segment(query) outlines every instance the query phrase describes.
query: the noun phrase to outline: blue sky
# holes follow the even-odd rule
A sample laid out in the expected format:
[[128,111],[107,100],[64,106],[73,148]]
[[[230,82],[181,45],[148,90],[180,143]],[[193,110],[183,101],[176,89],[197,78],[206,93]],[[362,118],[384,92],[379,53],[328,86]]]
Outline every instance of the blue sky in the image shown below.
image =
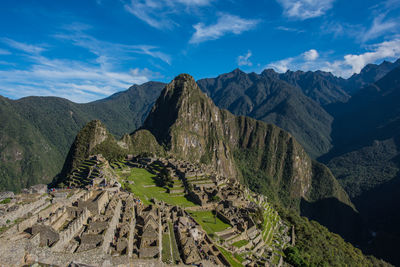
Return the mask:
[[125,90],[133,84],[140,84],[150,80],[168,82],[180,73],[189,73],[197,79],[216,76],[240,67],[243,71],[260,73],[264,68],[273,68],[281,73],[287,70],[323,70],[333,72],[336,76],[348,77],[369,63],[379,63],[385,60],[394,60],[400,57],[400,0],[257,0],[72,0],[36,0],[1,0],[0,5],[0,94],[13,99],[31,95],[48,95],[64,97],[76,102],[87,102],[102,98],[118,91]]

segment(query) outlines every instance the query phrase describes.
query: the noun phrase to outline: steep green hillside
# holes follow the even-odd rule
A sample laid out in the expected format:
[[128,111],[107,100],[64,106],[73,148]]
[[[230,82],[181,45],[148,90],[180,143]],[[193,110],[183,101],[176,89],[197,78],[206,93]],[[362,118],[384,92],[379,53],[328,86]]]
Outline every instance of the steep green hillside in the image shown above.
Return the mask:
[[0,105],[2,124],[0,138],[2,140],[0,166],[2,175],[0,179],[0,190],[19,190],[24,187],[38,183],[48,183],[62,168],[64,161],[78,131],[88,122],[95,119],[100,119],[107,127],[113,135],[120,136],[125,133],[130,132],[139,127],[164,85],[156,82],[150,82],[139,86],[135,85],[126,91],[118,93],[105,99],[85,104],[77,104],[61,98],[51,97],[29,97],[16,100],[1,98]]
[[400,170],[398,158],[400,154],[400,135],[392,138],[380,141],[381,140],[375,140],[371,144],[335,157],[328,162],[328,165],[350,196],[350,197],[355,198],[359,196],[364,192],[369,191],[378,186],[396,177]]
[[292,265],[304,267],[309,266],[355,266],[362,267],[367,266],[371,267],[384,266],[391,266],[390,264],[371,256],[365,256],[361,250],[346,242],[338,235],[331,232],[326,228],[315,221],[309,220],[285,209],[279,209],[279,213],[282,218],[290,223],[294,227],[296,235],[295,238],[295,246],[285,250],[285,260]]
[[39,130],[32,125],[30,121],[19,115],[7,99],[0,97],[0,162],[0,190],[8,189],[9,190],[17,190],[23,187],[27,187],[45,181],[51,181],[52,175],[58,171],[57,166],[64,160],[62,155],[53,144],[52,144],[41,134]]
[[265,70],[260,75],[253,73],[247,74],[238,69],[234,71],[214,78],[198,80],[199,87],[212,98],[216,105],[221,108],[227,109],[236,115],[245,115],[265,122],[274,124],[291,133],[302,145],[309,154],[314,157],[318,156],[327,152],[331,148],[330,127],[333,118],[316,102],[304,94],[301,88],[292,85],[280,79],[279,74],[271,70]]
[[389,180],[397,175],[399,168],[397,158],[399,154],[400,112],[400,105],[398,104],[400,100],[400,67],[392,71],[383,78],[374,84],[361,90],[356,94],[352,98],[348,103],[338,106],[331,111],[335,116],[335,120],[333,124],[333,136],[335,147],[327,154],[322,159],[327,162],[335,173],[342,179],[351,194],[355,197],[361,193]]
[[346,102],[350,97],[348,93],[344,89],[346,83],[345,79],[336,77],[332,73],[320,71],[314,71],[316,72],[309,71],[305,72],[301,71],[288,71],[285,73],[279,74],[279,78],[301,89],[305,95],[309,97],[323,106],[329,104],[339,102]]
[[392,249],[400,240],[398,227],[400,223],[399,208],[400,176],[400,93],[400,67],[393,70],[377,82],[360,90],[352,97],[348,103],[331,107],[331,112],[335,117],[332,136],[334,141],[334,148],[322,158],[327,164],[351,197],[371,233],[368,240],[361,244],[362,248],[391,261],[396,264],[400,264],[400,258],[396,250]]

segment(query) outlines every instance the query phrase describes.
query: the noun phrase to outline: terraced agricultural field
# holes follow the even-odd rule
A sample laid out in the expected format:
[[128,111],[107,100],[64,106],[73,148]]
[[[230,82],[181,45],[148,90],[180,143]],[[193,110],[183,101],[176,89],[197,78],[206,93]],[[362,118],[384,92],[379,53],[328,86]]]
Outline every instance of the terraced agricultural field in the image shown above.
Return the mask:
[[126,181],[133,181],[133,185],[122,181],[122,184],[144,202],[144,204],[151,204],[150,199],[154,198],[160,201],[163,201],[169,204],[184,207],[191,207],[196,205],[184,196],[180,195],[172,195],[166,192],[166,189],[158,186],[157,185],[156,175],[152,174],[145,169],[139,168],[131,168],[130,173],[126,173],[118,172],[122,179]]
[[218,246],[218,248],[228,261],[231,265],[231,266],[235,267],[239,267],[243,266],[239,261],[239,260],[234,257],[231,253],[222,247]]
[[93,160],[86,160],[81,163],[81,164],[77,169],[73,171],[69,178],[71,186],[83,186],[91,183],[92,179],[98,176],[99,174],[97,170],[96,170],[92,173],[90,177],[87,177],[90,171],[90,168],[96,164],[97,162]]
[[225,223],[218,218],[219,217],[214,217],[214,214],[210,211],[189,211],[190,215],[198,222],[209,235],[214,235],[215,232],[219,232],[231,227],[230,225]]
[[238,241],[232,244],[234,246],[239,248],[248,244],[250,242],[247,240],[242,240]]

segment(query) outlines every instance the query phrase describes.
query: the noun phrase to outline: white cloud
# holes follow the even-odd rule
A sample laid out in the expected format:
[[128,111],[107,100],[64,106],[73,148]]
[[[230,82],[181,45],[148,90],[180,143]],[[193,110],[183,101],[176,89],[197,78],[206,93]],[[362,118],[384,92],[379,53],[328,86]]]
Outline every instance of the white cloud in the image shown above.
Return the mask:
[[[325,57],[321,57],[317,51],[310,53],[313,49],[294,57],[287,58],[267,64],[266,68],[273,68],[279,72],[285,72],[288,70],[294,70],[310,71],[321,70],[334,73],[334,75],[346,78],[350,77],[353,73],[359,73],[368,63],[377,63],[383,60],[397,60],[400,56],[400,36],[395,39],[372,45],[366,48],[369,51],[358,54],[348,54],[342,57],[344,59],[331,61]],[[314,56],[308,57],[306,54]]]
[[353,24],[336,21],[326,21],[320,26],[321,33],[329,34],[333,34],[334,38],[345,36],[352,38],[356,38],[357,40],[361,40],[363,35],[365,31],[365,27],[363,25],[359,24]]
[[350,65],[353,73],[359,73],[364,66],[370,63],[374,63],[378,60],[393,58],[398,58],[400,55],[400,39],[396,39],[391,41],[387,41],[377,44],[370,46],[370,50],[372,51],[357,55],[350,54],[345,56],[343,64]]
[[386,37],[392,36],[400,33],[400,22],[397,17],[392,11],[398,9],[400,6],[400,0],[389,0],[385,1],[381,1],[368,9],[371,10],[370,25],[366,25],[369,23],[352,24],[339,21],[325,21],[320,28],[322,33],[333,34],[335,38],[341,36],[346,36],[355,39],[356,42],[365,43],[383,36]]
[[130,5],[125,5],[125,9],[132,14],[149,25],[155,28],[159,29],[172,28],[173,24],[173,21],[167,19],[161,18],[156,16],[155,11],[155,10],[159,10],[158,6],[156,5],[150,5],[154,2],[150,1],[146,1],[145,3],[140,2],[142,1],[132,0]]
[[23,51],[24,52],[32,54],[39,54],[44,51],[45,51],[45,48],[40,46],[28,44],[20,42],[7,38],[1,38],[1,41],[6,44],[12,48]]
[[148,81],[152,77],[146,76],[147,72],[144,73],[136,69],[126,73],[106,71],[97,65],[86,65],[79,62],[63,60],[56,60],[47,65],[38,62],[26,70],[12,70],[0,71],[0,88],[8,94],[6,95],[16,98],[31,95],[61,96],[80,103],[91,101],[108,96],[118,91],[125,90],[133,84],[141,84]]
[[236,35],[240,34],[243,32],[248,31],[254,28],[260,21],[253,19],[244,19],[234,15],[226,14],[220,14],[218,20],[216,24],[209,25],[207,26],[202,23],[199,23],[193,26],[196,30],[189,42],[192,43],[199,43],[210,40],[214,40],[219,38],[226,34],[232,33]]
[[391,19],[385,20],[385,14],[381,14],[375,18],[374,19],[371,27],[367,31],[362,33],[361,37],[364,43],[365,42],[369,40],[374,39],[387,33],[394,32],[398,32],[399,30],[399,24],[398,19]]
[[284,14],[289,17],[302,20],[318,17],[324,15],[328,10],[332,8],[334,0],[277,0],[278,3],[281,4],[284,10]]
[[10,51],[3,49],[0,48],[0,55],[7,55],[11,54]]
[[338,76],[345,77],[345,78],[350,77],[353,73],[358,73],[368,64],[373,63],[377,63],[383,60],[397,60],[400,56],[400,38],[398,38],[393,40],[380,43],[369,46],[368,49],[369,51],[364,53],[358,54],[348,54],[343,57],[343,60],[338,60],[331,62],[321,62],[321,68],[322,70],[331,72]]
[[99,61],[105,62],[108,60],[113,59],[119,61],[124,57],[134,54],[142,54],[150,56],[159,59],[167,64],[171,64],[171,58],[168,54],[161,52],[157,46],[147,45],[128,45],[103,41],[95,38],[83,32],[81,25],[78,27],[74,27],[70,28],[70,32],[66,34],[59,34],[55,35],[56,38],[71,41],[75,45],[87,49],[99,57]]
[[310,49],[310,50],[303,53],[303,57],[304,55],[305,60],[309,61],[313,61],[317,59],[319,57],[319,53],[314,49]]
[[301,33],[305,31],[303,30],[302,30],[295,28],[287,27],[283,26],[279,26],[275,28],[275,29],[283,31],[290,32]]
[[155,0],[131,0],[130,4],[126,4],[125,8],[127,11],[146,23],[151,26],[158,29],[170,29],[177,25],[176,22],[169,18],[171,14],[175,14],[181,12],[190,12],[192,9],[209,5],[212,0]]
[[249,60],[252,55],[251,51],[249,50],[245,55],[241,55],[237,57],[239,58],[237,59],[239,67],[240,66],[252,66],[252,62]]
[[[211,0],[176,0],[176,2],[187,5],[188,6],[205,6],[210,4]],[[171,2],[175,2],[173,1],[168,1]]]
[[272,68],[276,70],[278,72],[283,73],[290,69],[291,67],[292,61],[293,63],[294,58],[287,58],[285,59],[273,62],[267,65],[266,68]]
[[154,57],[163,57],[162,53],[156,50],[151,46],[132,46],[108,43],[86,36],[87,39],[75,37],[69,39],[74,45],[78,45],[89,50],[97,56],[96,61],[91,61],[85,62],[74,60],[59,58],[49,58],[43,55],[41,49],[36,49],[34,45],[23,44],[10,39],[6,40],[9,45],[26,53],[24,57],[28,58],[32,63],[27,69],[17,69],[13,68],[0,71],[0,84],[1,92],[12,98],[18,98],[30,95],[61,96],[80,103],[91,101],[107,96],[118,91],[125,90],[133,84],[141,84],[160,74],[144,69],[135,68],[125,72],[115,71],[114,61],[118,59],[112,57],[113,52],[121,61],[122,55],[129,56],[130,53],[136,53],[145,54]]
[[313,49],[311,49],[297,56],[293,57],[286,58],[278,61],[273,62],[267,65],[266,68],[272,68],[279,72],[285,72],[288,70],[299,70],[297,69],[304,70],[310,68],[315,65],[315,61],[319,58],[319,54],[317,50]]

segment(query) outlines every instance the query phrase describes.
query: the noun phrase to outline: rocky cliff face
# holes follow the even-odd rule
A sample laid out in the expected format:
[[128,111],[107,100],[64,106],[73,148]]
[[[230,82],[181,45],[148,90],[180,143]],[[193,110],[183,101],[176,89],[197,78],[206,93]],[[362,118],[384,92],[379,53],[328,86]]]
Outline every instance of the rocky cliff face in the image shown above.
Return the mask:
[[[227,109],[234,114],[247,116],[272,124],[276,125],[292,134],[307,152],[311,157],[316,157],[327,152],[331,148],[330,131],[330,126],[332,122],[332,118],[317,102],[306,96],[302,90],[314,79],[305,79],[305,75],[295,75],[287,82],[277,73],[272,70],[265,70],[261,74],[251,73],[247,74],[238,69],[230,73],[223,74],[215,78],[203,79],[197,82],[200,88],[210,96],[219,108]],[[330,99],[330,96],[323,92],[319,83],[315,82],[313,92],[317,91],[321,98]],[[293,80],[293,84],[288,83]],[[336,98],[331,99],[333,102]]]
[[[203,93],[190,75],[182,74],[175,78],[162,92],[144,123],[141,131],[145,129],[152,133],[159,144],[166,148],[167,153],[179,158],[212,165],[220,175],[234,179],[239,179],[251,186],[254,185],[255,176],[259,177],[259,182],[265,187],[270,187],[267,191],[272,191],[278,199],[283,199],[285,203],[295,200],[296,204],[302,198],[308,201],[314,201],[328,197],[338,198],[341,202],[352,205],[348,197],[326,166],[319,164],[319,168],[315,168],[315,164],[292,135],[277,127],[248,117],[236,116],[225,110],[220,109]],[[131,136],[137,139],[137,132]],[[253,166],[250,172],[248,166]]]
[[176,156],[190,161],[213,165],[218,173],[229,178],[235,178],[237,174],[233,159],[232,151],[225,141],[224,126],[221,111],[215,106],[210,98],[203,94],[192,77],[186,74],[181,74],[165,87],[146,120],[142,128],[146,129],[153,133],[159,143],[166,147],[168,152]]
[[[290,134],[279,128],[273,125],[264,123],[247,117],[232,117],[233,123],[231,127],[227,127],[227,133],[229,137],[230,144],[235,150],[237,159],[242,153],[249,154],[243,159],[248,164],[255,164],[255,169],[264,171],[264,179],[269,179],[268,184],[280,191],[284,188],[285,194],[288,193],[291,198],[307,198],[309,192],[311,187],[312,173],[311,168],[312,162],[310,158],[296,140]],[[243,177],[246,181],[252,177]]]

